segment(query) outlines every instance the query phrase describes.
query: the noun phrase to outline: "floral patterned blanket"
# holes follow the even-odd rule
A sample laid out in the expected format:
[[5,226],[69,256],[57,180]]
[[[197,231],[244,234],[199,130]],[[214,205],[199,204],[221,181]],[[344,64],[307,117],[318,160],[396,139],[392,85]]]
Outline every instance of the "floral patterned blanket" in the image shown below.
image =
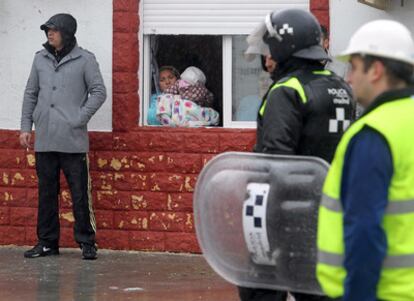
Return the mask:
[[212,108],[202,107],[191,101],[183,98],[179,95],[167,94],[162,94],[157,97],[157,117],[160,121],[162,125],[166,125],[174,127],[192,127],[211,126],[218,125],[219,121],[219,113]]

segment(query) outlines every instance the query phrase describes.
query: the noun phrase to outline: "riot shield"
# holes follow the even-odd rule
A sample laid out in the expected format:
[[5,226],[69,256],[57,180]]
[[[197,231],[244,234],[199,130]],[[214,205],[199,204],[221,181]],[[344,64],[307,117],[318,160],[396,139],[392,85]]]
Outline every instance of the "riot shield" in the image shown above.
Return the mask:
[[197,237],[206,260],[217,273],[233,284],[246,287],[284,290],[316,294],[323,294],[315,277],[316,259],[316,241],[317,213],[323,182],[329,166],[324,160],[313,157],[268,155],[262,154],[229,152],[217,156],[206,165],[200,174],[196,185],[194,199],[194,214]]

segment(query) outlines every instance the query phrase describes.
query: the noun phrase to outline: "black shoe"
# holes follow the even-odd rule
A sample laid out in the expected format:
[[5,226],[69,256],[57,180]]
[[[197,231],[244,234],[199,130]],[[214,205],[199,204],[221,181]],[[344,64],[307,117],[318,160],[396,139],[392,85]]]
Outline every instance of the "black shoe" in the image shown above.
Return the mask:
[[55,248],[49,247],[47,247],[39,243],[31,249],[25,252],[24,253],[24,257],[27,258],[32,258],[48,256],[53,255],[59,255],[59,248],[53,247]]
[[82,253],[83,259],[88,260],[93,260],[97,259],[97,249],[95,245],[87,244],[81,244]]

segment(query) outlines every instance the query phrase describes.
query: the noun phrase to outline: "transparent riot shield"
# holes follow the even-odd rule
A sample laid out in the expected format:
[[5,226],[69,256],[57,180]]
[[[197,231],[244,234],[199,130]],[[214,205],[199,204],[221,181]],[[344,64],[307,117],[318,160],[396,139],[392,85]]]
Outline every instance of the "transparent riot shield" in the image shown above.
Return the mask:
[[316,233],[318,204],[321,196],[322,185],[329,166],[325,161],[314,157],[284,156],[231,152],[219,155],[209,162],[200,174],[195,188],[194,205],[194,214],[197,237],[206,260],[216,272],[228,281],[236,285],[247,287],[285,290],[317,294],[323,294],[315,277],[316,261]]

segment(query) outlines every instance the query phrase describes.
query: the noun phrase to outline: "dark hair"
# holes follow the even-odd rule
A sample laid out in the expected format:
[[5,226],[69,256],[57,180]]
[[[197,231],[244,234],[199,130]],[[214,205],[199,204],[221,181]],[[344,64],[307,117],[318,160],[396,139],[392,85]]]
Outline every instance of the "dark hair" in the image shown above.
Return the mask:
[[360,55],[364,65],[364,71],[366,72],[372,65],[376,61],[380,61],[385,67],[388,78],[388,83],[392,86],[397,85],[401,80],[407,84],[413,84],[413,78],[414,68],[411,64],[399,61],[393,59],[380,57],[369,55]]
[[329,37],[329,35],[328,30],[326,26],[321,24],[322,25],[320,25],[323,38],[324,39],[328,39]]
[[180,78],[180,74],[178,70],[175,67],[167,65],[165,66],[163,66],[159,68],[159,73],[163,72],[161,71],[165,71],[167,70],[173,73],[174,76],[178,79]]
[[262,55],[260,57],[261,62],[261,66],[264,71],[267,71],[266,64],[266,56]]

